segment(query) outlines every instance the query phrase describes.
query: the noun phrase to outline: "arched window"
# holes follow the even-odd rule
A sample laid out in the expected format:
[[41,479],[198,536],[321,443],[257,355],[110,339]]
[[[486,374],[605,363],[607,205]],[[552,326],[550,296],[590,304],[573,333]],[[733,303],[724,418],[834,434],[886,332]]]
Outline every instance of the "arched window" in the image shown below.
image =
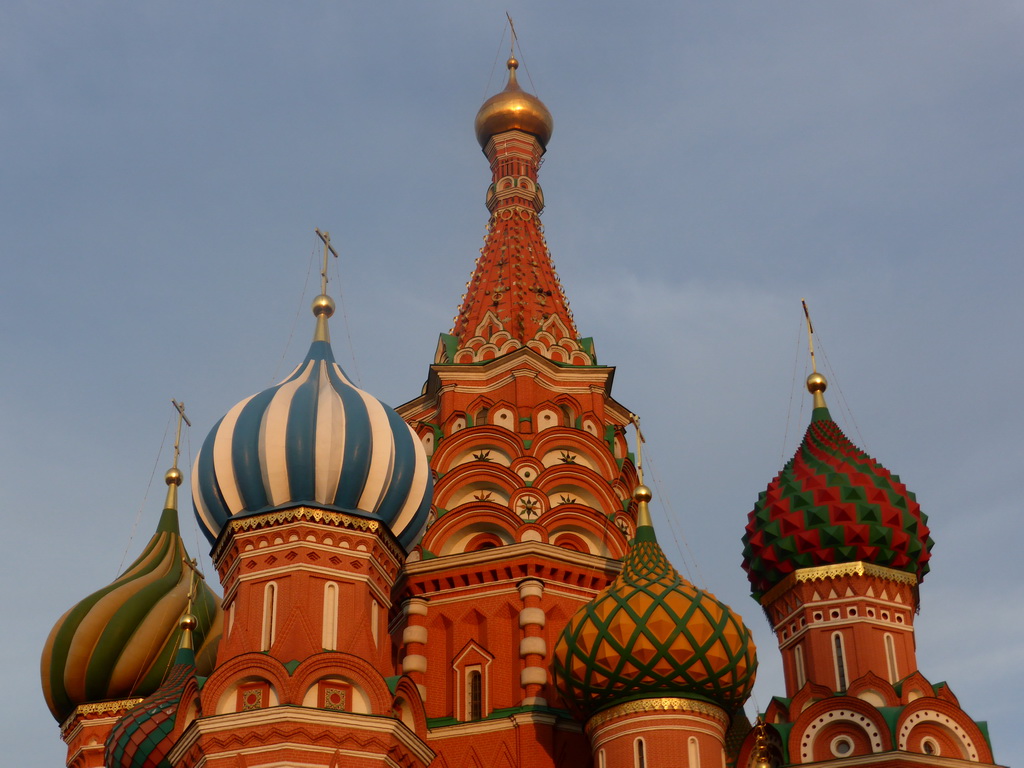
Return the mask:
[[834,653],[834,660],[836,677],[837,691],[844,692],[847,688],[847,672],[845,658],[843,637],[840,632],[833,633]]
[[277,590],[277,586],[275,582],[270,582],[265,585],[261,642],[261,650],[266,651],[270,650],[274,642],[276,634]]
[[688,768],[700,768],[700,762],[699,747],[697,739],[691,736],[688,740],[688,757],[689,761]]
[[476,669],[468,672],[467,679],[467,719],[472,720],[478,720],[482,718],[483,714],[482,679],[482,674],[480,670]]
[[337,650],[338,617],[338,585],[333,582],[328,582],[324,589],[323,614],[322,647],[326,650]]
[[899,678],[895,650],[894,637],[887,632],[884,636],[884,643],[890,683],[896,683]]
[[802,688],[806,681],[806,672],[804,656],[802,645],[797,645],[795,649],[795,663],[796,687],[798,690]]
[[646,768],[646,757],[645,742],[641,737],[635,740],[635,768]]

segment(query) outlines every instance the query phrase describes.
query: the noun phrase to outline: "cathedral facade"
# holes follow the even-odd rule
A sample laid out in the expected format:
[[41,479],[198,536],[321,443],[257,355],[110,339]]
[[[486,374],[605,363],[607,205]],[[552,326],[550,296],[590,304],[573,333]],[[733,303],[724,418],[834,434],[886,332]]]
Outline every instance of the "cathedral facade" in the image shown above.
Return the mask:
[[410,768],[597,768],[995,765],[985,726],[963,712],[948,685],[930,682],[916,667],[914,620],[932,546],[926,516],[900,479],[851,443],[830,418],[823,376],[808,379],[813,419],[796,454],[760,495],[743,531],[744,563],[753,594],[777,636],[786,685],[752,721],[744,711],[759,664],[750,632],[737,612],[679,576],[657,542],[638,455],[629,450],[637,417],[611,396],[614,368],[598,363],[593,340],[580,335],[547,249],[539,216],[545,204],[537,173],[554,126],[546,106],[519,86],[512,57],[506,87],[481,106],[474,127],[490,168],[487,234],[450,332],[441,335],[421,395],[393,410],[353,384],[333,356],[329,327],[334,308],[324,272],[308,354],[283,382],[237,403],[210,431],[191,471],[192,506],[210,545],[221,597],[195,569],[178,532],[178,460],[167,474],[167,499],[156,532],[140,557],[114,582],[74,605],[55,625],[42,654],[42,689],[68,748],[68,768],[354,768],[365,765]]

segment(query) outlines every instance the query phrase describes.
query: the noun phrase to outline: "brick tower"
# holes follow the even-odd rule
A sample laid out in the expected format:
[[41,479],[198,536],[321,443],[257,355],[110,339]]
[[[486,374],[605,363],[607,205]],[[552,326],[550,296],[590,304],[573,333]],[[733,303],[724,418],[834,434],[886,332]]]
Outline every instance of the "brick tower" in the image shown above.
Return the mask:
[[591,341],[580,338],[545,244],[539,214],[544,204],[537,171],[554,123],[544,105],[517,85],[515,59],[508,61],[508,87],[482,105],[476,120],[477,137],[493,171],[485,202],[490,213],[487,236],[450,334],[442,335],[422,396],[398,408],[425,444],[436,479],[431,525],[404,570],[400,667],[422,687],[433,746],[453,765],[578,765],[590,758],[587,742],[555,692],[549,672],[553,642],[569,617],[615,577],[635,527],[635,512],[629,497],[637,478],[624,435],[632,415],[610,396],[614,368],[598,365]]
[[926,518],[914,496],[899,479],[849,441],[832,419],[825,402],[826,378],[813,372],[806,384],[815,401],[810,425],[795,455],[763,492],[750,515],[744,538],[744,565],[754,592],[775,632],[783,661],[786,695],[774,698],[764,715],[766,726],[749,733],[739,761],[767,758],[769,766],[825,764],[890,766],[994,764],[986,730],[964,713],[946,684],[931,684],[917,669],[914,619],[919,607],[919,584],[928,571],[932,543]]

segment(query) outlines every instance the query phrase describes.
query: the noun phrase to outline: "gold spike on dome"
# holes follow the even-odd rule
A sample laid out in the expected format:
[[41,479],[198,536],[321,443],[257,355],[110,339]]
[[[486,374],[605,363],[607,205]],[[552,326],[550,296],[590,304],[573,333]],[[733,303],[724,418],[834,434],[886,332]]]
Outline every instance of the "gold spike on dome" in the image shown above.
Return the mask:
[[313,300],[312,311],[317,320],[313,341],[330,342],[328,319],[334,314],[336,307],[335,302],[327,293],[329,256],[340,257],[332,245],[329,232],[322,232],[316,227],[315,232],[324,244],[323,263],[321,273],[321,293]]
[[522,90],[515,75],[520,62],[513,56],[507,62],[509,75],[507,85],[502,91],[487,99],[478,111],[475,122],[475,129],[478,141],[482,148],[486,146],[489,139],[496,134],[512,130],[520,130],[535,136],[542,147],[546,147],[553,131],[553,118],[550,112],[539,98]]
[[637,516],[637,523],[638,527],[653,527],[653,524],[649,508],[649,502],[653,499],[653,494],[650,488],[644,484],[640,484],[634,489],[633,498],[638,503]]
[[808,392],[812,394],[814,399],[814,408],[827,408],[823,393],[827,390],[827,379],[821,374],[816,372],[809,375],[806,381],[806,385]]
[[171,402],[178,414],[172,466],[165,475],[165,482],[168,487],[164,508],[177,510],[178,504],[177,490],[183,479],[183,474],[178,467],[178,462],[180,455],[180,449],[182,422],[191,428],[191,423],[185,414],[185,405],[172,398]]
[[814,330],[806,300],[800,299],[805,317],[808,341],[809,354],[812,366],[812,372],[806,380],[807,389],[813,396],[813,405],[814,409],[827,408],[823,393],[827,388],[827,379],[817,371],[814,347]]

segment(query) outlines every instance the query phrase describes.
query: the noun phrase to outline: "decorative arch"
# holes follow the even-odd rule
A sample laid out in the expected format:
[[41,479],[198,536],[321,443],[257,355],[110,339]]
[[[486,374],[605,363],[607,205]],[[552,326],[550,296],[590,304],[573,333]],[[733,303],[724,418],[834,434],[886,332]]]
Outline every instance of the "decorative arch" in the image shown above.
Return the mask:
[[974,762],[992,763],[993,757],[984,737],[977,725],[957,706],[937,698],[919,699],[904,708],[896,725],[896,745],[898,749],[913,752],[924,753],[924,740],[929,737],[939,746],[940,756]]
[[508,499],[515,490],[523,485],[522,478],[509,468],[498,465],[463,464],[444,475],[435,486],[435,503],[438,508],[450,510],[467,503],[488,502],[507,503]]
[[900,704],[907,705],[920,698],[930,698],[936,696],[936,691],[929,681],[919,672],[916,671],[910,675],[899,683],[896,688],[900,696]]
[[392,714],[422,740],[427,740],[427,727],[426,714],[419,690],[408,676],[402,676],[397,682],[392,703]]
[[882,678],[873,673],[868,672],[849,685],[847,695],[867,701],[877,707],[892,707],[899,706],[899,697],[892,685]]
[[443,431],[446,436],[452,436],[459,433],[466,428],[468,423],[466,414],[460,411],[453,414],[446,419],[443,425]]
[[309,657],[296,668],[292,675],[289,703],[305,706],[318,706],[314,701],[320,681],[338,680],[353,686],[354,699],[365,707],[367,714],[386,715],[391,713],[392,695],[386,683],[374,666],[367,661],[352,654],[335,652],[323,652]]
[[[799,715],[790,734],[789,751],[791,758],[799,754],[801,763],[822,761],[888,751],[892,749],[892,734],[878,711],[868,703],[848,696],[832,697],[818,702]],[[850,751],[845,752],[834,752],[838,738],[847,738],[850,743]]]
[[560,498],[563,494],[575,498],[577,503],[590,507],[604,514],[612,514],[622,511],[622,503],[606,480],[592,470],[567,464],[546,467],[534,483],[534,487],[551,497],[553,505],[560,503],[573,503]]
[[446,472],[458,462],[456,458],[462,454],[490,448],[500,451],[511,459],[524,454],[523,442],[514,432],[492,425],[476,425],[473,430],[464,430],[445,439],[436,449],[432,465]]
[[502,545],[515,543],[517,530],[520,520],[507,509],[499,505],[480,503],[453,511],[438,520],[424,536],[423,545],[427,550],[436,554],[454,554],[470,550],[469,545],[478,535],[487,534],[494,536]]
[[[549,464],[543,457],[563,450],[569,449],[586,456],[592,465],[591,469],[608,483],[622,474],[618,464],[610,453],[606,444],[595,434],[577,429],[557,429],[538,433],[531,445],[528,453]],[[549,462],[553,464],[562,462]]]
[[549,511],[543,521],[551,543],[555,543],[559,535],[565,533],[581,537],[588,545],[589,553],[619,559],[625,556],[628,546],[627,538],[612,522],[597,514],[587,507],[565,504]]

